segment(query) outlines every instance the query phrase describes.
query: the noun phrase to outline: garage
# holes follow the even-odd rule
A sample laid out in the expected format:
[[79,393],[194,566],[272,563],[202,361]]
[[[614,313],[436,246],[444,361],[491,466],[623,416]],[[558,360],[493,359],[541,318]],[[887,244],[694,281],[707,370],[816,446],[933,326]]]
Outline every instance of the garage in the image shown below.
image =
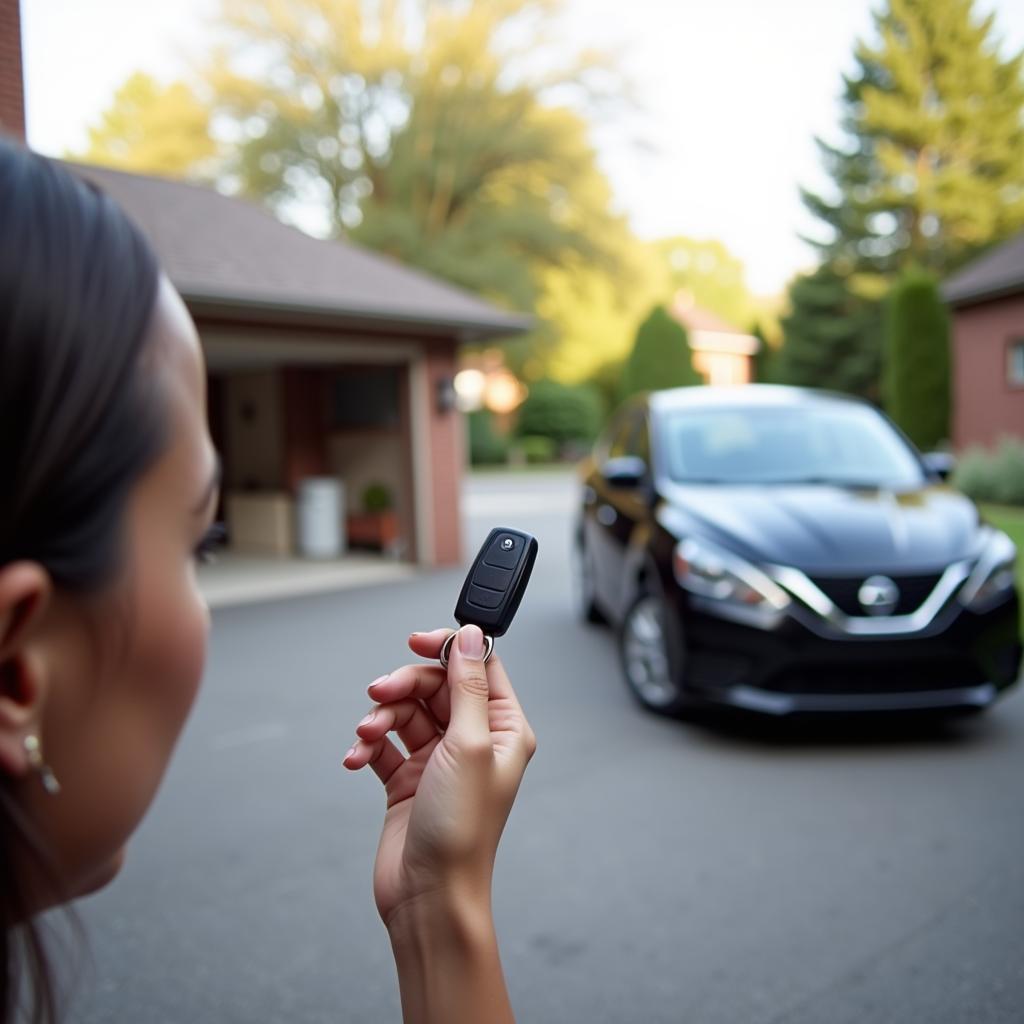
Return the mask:
[[453,382],[460,346],[504,339],[529,329],[530,319],[502,311],[471,294],[347,242],[318,240],[280,222],[263,208],[198,185],[81,165],[68,166],[118,200],[146,233],[195,320],[207,360],[210,430],[223,464],[222,514],[234,552],[287,556],[302,553],[304,526],[315,493],[339,502],[341,551],[358,546],[422,565],[451,565],[460,561],[459,488],[465,457],[463,422],[455,407]]

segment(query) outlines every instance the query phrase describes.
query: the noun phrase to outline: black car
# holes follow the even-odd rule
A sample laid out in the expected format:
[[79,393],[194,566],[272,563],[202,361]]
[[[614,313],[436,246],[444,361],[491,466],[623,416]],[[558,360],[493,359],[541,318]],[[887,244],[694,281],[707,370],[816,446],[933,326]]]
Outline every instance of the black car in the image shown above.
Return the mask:
[[647,707],[671,715],[704,703],[773,714],[984,708],[1017,679],[1021,661],[1014,545],[1008,536],[981,521],[974,503],[944,482],[939,457],[922,456],[884,416],[859,399],[803,389],[755,385],[739,388],[685,387],[638,396],[622,407],[583,467],[581,510],[574,537],[577,593],[581,615],[617,626],[624,675],[635,696]]

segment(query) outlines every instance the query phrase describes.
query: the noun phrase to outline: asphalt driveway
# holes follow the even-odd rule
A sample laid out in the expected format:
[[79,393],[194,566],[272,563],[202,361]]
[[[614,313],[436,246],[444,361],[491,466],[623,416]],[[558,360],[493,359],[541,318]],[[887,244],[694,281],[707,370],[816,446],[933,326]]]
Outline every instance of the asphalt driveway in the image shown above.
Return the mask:
[[[686,724],[654,718],[635,707],[619,679],[611,636],[576,622],[570,612],[567,545],[574,487],[569,475],[476,477],[466,489],[467,554],[499,522],[536,532],[542,551],[529,592],[511,633],[498,643],[541,743],[506,834],[498,866],[496,912],[514,1002],[521,1022],[686,1022],[692,1024],[1001,1023],[1018,1020],[1024,997],[1024,812],[1024,699],[1015,692],[985,717],[949,726],[783,730],[732,723]],[[395,1021],[401,1019],[387,940],[373,909],[369,883],[382,797],[372,775],[348,776],[339,766],[372,678],[406,660],[405,634],[449,622],[462,573],[442,570],[399,583],[218,612],[205,688],[159,799],[133,844],[124,874],[115,886],[81,905],[93,962],[82,967],[72,1020],[83,1022],[260,1022]]]

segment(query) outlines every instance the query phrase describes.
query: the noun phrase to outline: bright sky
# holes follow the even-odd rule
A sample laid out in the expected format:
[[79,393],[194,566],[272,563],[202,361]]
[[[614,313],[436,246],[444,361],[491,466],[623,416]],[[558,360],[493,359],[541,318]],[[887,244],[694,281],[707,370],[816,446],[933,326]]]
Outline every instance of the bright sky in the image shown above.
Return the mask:
[[[836,134],[841,71],[851,69],[854,40],[870,33],[872,2],[859,0],[568,0],[567,35],[580,46],[614,46],[621,51],[625,68],[636,85],[643,113],[627,126],[597,127],[595,141],[618,203],[642,238],[675,235],[721,239],[746,265],[749,286],[760,295],[780,291],[794,272],[813,264],[813,254],[796,236],[811,225],[798,199],[798,184],[820,185],[823,179],[812,136]],[[216,0],[175,0],[159,4],[134,0],[22,0],[29,142],[38,150],[55,155],[83,145],[85,127],[108,104],[116,87],[134,70],[143,69],[162,79],[185,71],[189,55],[204,53],[204,20],[217,6]],[[1024,47],[1024,4],[1019,0],[976,0],[980,11],[994,11],[1006,54]]]

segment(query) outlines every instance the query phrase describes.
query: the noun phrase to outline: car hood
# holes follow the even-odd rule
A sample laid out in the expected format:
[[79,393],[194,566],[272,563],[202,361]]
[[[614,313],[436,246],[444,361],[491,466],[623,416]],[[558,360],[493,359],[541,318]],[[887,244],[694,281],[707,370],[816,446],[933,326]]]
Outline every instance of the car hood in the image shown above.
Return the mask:
[[664,526],[679,537],[695,531],[752,561],[791,566],[819,574],[853,575],[875,572],[928,573],[976,553],[979,518],[975,507],[965,496],[945,486],[931,486],[907,492],[825,485],[690,485],[669,482],[659,488],[664,501],[658,515]]

